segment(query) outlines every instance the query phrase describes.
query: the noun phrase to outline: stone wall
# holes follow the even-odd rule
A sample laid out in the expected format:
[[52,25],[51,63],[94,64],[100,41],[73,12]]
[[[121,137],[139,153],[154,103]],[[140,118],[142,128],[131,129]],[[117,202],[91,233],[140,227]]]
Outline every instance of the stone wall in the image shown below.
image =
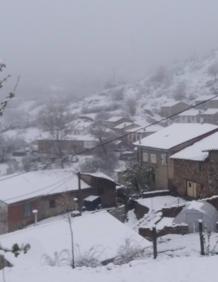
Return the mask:
[[[161,230],[157,230],[157,235],[158,237],[163,236],[169,234],[182,234],[180,235],[188,234],[189,232],[189,230],[188,225],[182,224],[184,225],[167,226],[166,226],[162,229]],[[143,237],[151,240],[152,238],[152,229],[143,227],[139,228],[139,234]]]
[[211,196],[208,185],[208,161],[204,162],[191,161],[187,160],[182,160],[174,159],[173,161],[174,171],[174,175],[172,180],[171,181],[172,189],[174,188],[175,190],[180,196],[185,197],[187,196],[187,181],[190,181],[198,183],[201,188],[200,190],[199,198],[201,198]]
[[163,208],[162,211],[161,209],[163,217],[174,217],[172,218],[176,217],[183,208],[186,205],[183,205],[179,206],[167,208]]
[[186,186],[188,181],[190,181],[198,183],[200,188],[200,192],[198,198],[202,198],[209,197],[214,195],[218,195],[218,151],[211,151],[207,160],[201,162],[199,161],[180,160],[176,159],[173,160],[174,172],[174,176],[171,182],[177,193],[182,196],[187,196],[187,190]]
[[143,217],[144,215],[148,213],[149,210],[150,209],[142,205],[136,201],[134,201],[134,211],[137,219],[139,219]]

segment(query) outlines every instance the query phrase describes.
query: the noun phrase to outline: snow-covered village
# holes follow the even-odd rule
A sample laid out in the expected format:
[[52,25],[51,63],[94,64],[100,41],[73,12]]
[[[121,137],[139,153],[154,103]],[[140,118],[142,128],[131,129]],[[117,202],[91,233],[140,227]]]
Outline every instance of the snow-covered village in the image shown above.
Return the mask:
[[0,21],[2,27],[0,47],[0,262],[0,282],[66,282],[71,281],[94,282],[196,282],[217,281],[216,267],[218,260],[218,62],[217,15],[218,3],[214,1],[179,0],[153,1],[76,1],[41,0],[35,1],[19,0],[2,3]]

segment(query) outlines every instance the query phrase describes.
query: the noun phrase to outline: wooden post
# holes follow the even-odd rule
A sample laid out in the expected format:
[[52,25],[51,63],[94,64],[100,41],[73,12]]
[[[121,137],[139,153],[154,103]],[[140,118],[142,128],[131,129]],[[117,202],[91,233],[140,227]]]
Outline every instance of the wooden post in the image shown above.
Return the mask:
[[156,227],[153,227],[152,231],[152,235],[153,247],[153,258],[156,259],[157,257],[157,236]]
[[203,229],[203,225],[202,220],[200,220],[198,221],[199,225],[199,229],[200,243],[200,251],[201,255],[205,255],[204,244],[204,240]]
[[78,209],[81,215],[82,211],[82,202],[81,187],[81,175],[79,171],[77,175],[78,175]]

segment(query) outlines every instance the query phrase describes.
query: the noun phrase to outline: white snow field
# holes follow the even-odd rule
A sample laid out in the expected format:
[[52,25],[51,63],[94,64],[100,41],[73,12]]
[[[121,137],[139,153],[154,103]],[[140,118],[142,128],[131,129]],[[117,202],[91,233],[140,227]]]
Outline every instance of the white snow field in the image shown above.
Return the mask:
[[[143,249],[150,246],[150,242],[140,236],[134,231],[122,223],[105,211],[90,213],[85,214],[80,217],[72,218],[72,226],[76,253],[85,254],[92,248],[94,248],[98,255],[98,259],[102,261],[114,258],[117,254],[119,247],[123,245],[127,239],[131,240],[136,246],[139,246]],[[50,219],[44,220],[35,225],[33,225],[21,230],[6,234],[0,236],[0,241],[3,246],[10,248],[15,243],[21,244],[29,243],[31,246],[31,250],[26,256],[28,261],[32,260],[35,265],[40,265],[42,257],[45,253],[51,256],[56,252],[60,252],[65,249],[71,250],[71,241],[69,225],[67,217],[59,216]]]
[[[69,227],[66,219],[61,216],[42,221],[35,226],[31,226],[22,230],[0,236],[1,245],[5,247],[9,247],[14,243],[30,243],[31,247],[30,251],[24,255],[23,254],[15,258],[10,254],[6,254],[7,258],[14,264],[14,267],[5,269],[4,272],[0,271],[0,282],[4,274],[6,282],[70,282],[74,281],[91,282],[130,282],[134,281],[141,282],[204,282],[208,281],[213,282],[217,281],[217,275],[216,271],[218,256],[214,256],[200,257],[200,246],[198,233],[186,235],[170,235],[164,236],[158,239],[158,257],[155,261],[152,257],[152,248],[151,244],[136,233],[104,211],[95,213],[85,213],[82,217],[72,218],[75,245],[80,245],[82,252],[87,250],[93,246],[101,249],[100,255],[100,259],[110,258],[116,255],[117,251],[127,238],[132,240],[143,248],[146,248],[145,257],[120,266],[111,263],[105,266],[100,266],[96,268],[80,267],[73,269],[69,266],[47,266],[42,259],[42,254],[54,255],[54,252],[58,252],[64,249],[70,249],[70,240]],[[211,248],[214,248],[215,243],[218,239],[218,234],[214,233],[211,238]]]
[[211,257],[183,257],[166,259],[146,260],[134,261],[128,264],[121,266],[114,266],[110,265],[93,269],[89,268],[77,268],[73,270],[69,267],[55,267],[27,265],[21,265],[17,266],[12,269],[7,269],[5,272],[6,282],[61,282],[59,281],[67,282],[77,281],[88,282],[131,282],[133,281],[142,282],[146,281],[151,282],[204,282],[208,281],[213,282],[217,282],[217,256],[213,256]]

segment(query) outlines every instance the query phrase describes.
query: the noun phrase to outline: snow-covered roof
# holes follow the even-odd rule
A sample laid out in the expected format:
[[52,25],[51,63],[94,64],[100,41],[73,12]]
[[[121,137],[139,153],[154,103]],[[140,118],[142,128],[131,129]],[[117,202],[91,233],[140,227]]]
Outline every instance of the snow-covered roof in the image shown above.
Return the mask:
[[213,150],[218,150],[218,132],[215,133],[207,137],[180,151],[171,156],[172,159],[181,159],[185,160],[202,161],[206,160],[208,156],[208,151]]
[[113,128],[118,129],[123,129],[129,126],[134,126],[132,127],[136,126],[134,123],[130,122],[124,122],[120,124],[119,124]]
[[19,138],[23,139],[28,143],[32,142],[38,139],[45,139],[49,137],[49,135],[48,133],[41,130],[35,127],[28,127],[30,128],[22,129],[11,129],[4,132],[3,135],[6,138],[13,138],[11,139]]
[[99,171],[98,172],[92,173],[82,173],[80,174],[86,175],[93,176],[93,177],[106,179],[112,182],[115,182],[112,178],[105,174]]
[[[75,141],[97,141],[95,142],[99,141],[93,136],[88,134],[84,135],[86,134],[83,135],[77,134],[73,134],[65,136],[62,140]],[[40,138],[37,140],[55,140],[52,138]]]
[[146,131],[141,127],[140,127],[137,125],[135,125],[135,127],[127,129],[126,128],[126,132],[132,133],[133,132],[143,133]]
[[73,134],[75,135],[69,135],[67,139],[69,140],[73,140],[86,141],[97,141],[97,139],[93,136],[88,134],[84,135],[86,134],[82,135],[77,135]]
[[206,101],[210,99],[212,99],[209,101],[214,101],[212,100],[217,101],[218,100],[218,96],[217,98],[215,95],[206,95],[199,97],[196,101],[196,103]]
[[209,108],[202,113],[204,115],[213,115],[218,113],[218,109],[214,108]]
[[92,202],[100,198],[100,196],[90,195],[87,197],[83,199],[85,200],[83,201]]
[[[67,191],[78,190],[78,179],[76,174],[69,170],[55,169],[57,170],[48,170],[34,171],[25,173],[8,175],[9,176],[0,177],[0,200],[8,204],[39,196],[42,196],[59,193]],[[81,189],[89,188],[90,186],[85,183],[86,182],[81,181]]]
[[190,109],[188,110],[183,112],[178,115],[180,116],[195,116],[199,115],[199,110],[194,109]]
[[166,150],[188,141],[205,134],[218,128],[216,125],[208,124],[186,123],[175,123],[149,136],[144,138],[139,142],[139,141],[135,143],[135,145],[160,149],[164,149]]
[[112,116],[114,117],[110,117],[110,118],[106,120],[109,122],[117,122],[123,119],[123,117],[121,116]]
[[185,104],[187,104],[181,101],[169,101],[165,103],[162,107],[170,107],[174,106],[178,104],[182,104],[180,103]]

